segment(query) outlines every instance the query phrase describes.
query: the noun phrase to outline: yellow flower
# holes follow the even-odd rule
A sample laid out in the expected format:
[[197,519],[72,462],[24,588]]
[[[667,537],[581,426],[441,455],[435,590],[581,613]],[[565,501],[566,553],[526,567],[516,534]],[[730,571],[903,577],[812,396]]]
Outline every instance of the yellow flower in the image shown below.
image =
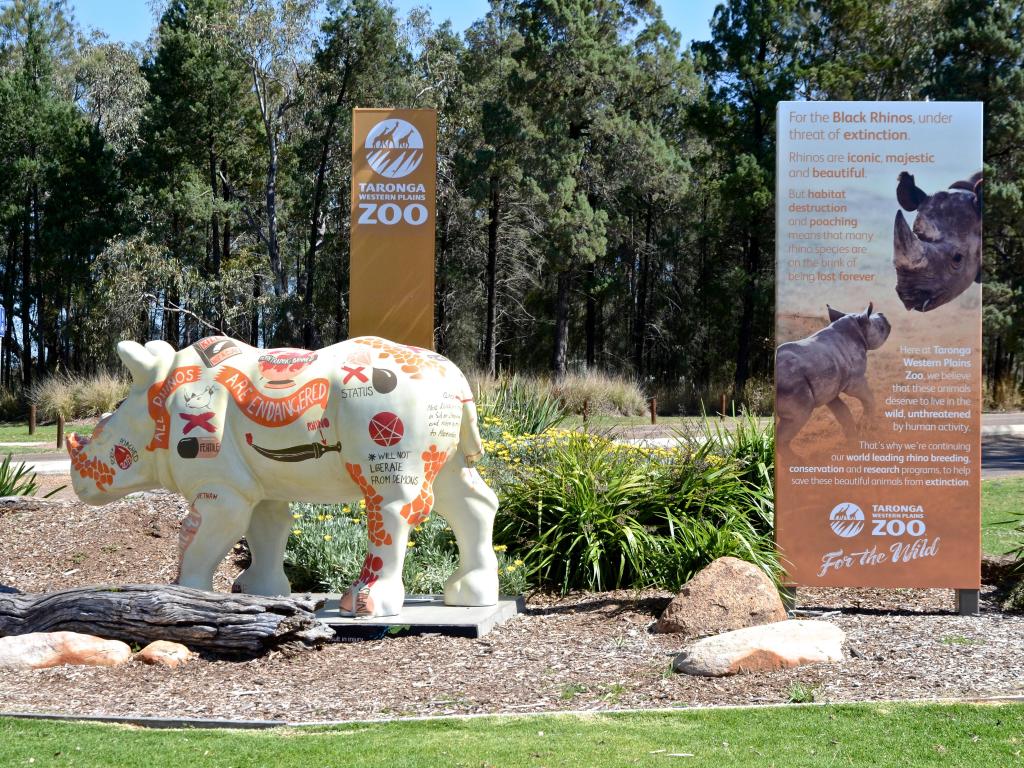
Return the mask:
[[508,549],[506,545],[495,545],[493,548],[495,552],[504,552]]
[[294,512],[296,513],[292,513],[293,520],[294,519],[301,519],[303,515],[301,514],[303,513]]
[[415,547],[415,542],[410,540],[407,545],[407,548],[411,548],[410,549]]
[[330,522],[331,521],[334,519],[333,515],[327,515],[326,517],[326,521]]
[[317,516],[317,520],[321,522],[324,522],[326,519],[327,518],[323,515],[321,514]]
[[520,559],[517,559],[514,561],[514,565],[520,566],[524,564],[524,561]]
[[323,541],[328,541],[328,542],[332,540],[332,536],[329,534],[325,534],[323,538],[325,540]]
[[359,499],[358,505],[360,509],[365,509],[366,505],[366,503],[365,499],[361,499],[360,501]]
[[292,530],[292,534],[296,536],[300,536],[302,533],[302,529],[297,528]]

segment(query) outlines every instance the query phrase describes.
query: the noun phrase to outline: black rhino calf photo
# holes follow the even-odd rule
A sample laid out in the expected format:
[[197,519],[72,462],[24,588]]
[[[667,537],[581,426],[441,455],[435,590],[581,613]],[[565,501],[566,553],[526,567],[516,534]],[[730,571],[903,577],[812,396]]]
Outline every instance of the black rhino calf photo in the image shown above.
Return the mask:
[[974,282],[981,282],[982,176],[980,171],[968,179],[955,182],[949,189],[929,195],[916,186],[914,176],[903,171],[899,176],[896,194],[898,203],[907,212],[918,212],[912,227],[908,226],[902,211],[897,211],[894,230],[894,264],[897,274],[896,292],[907,310],[930,311],[951,301],[961,294]]
[[857,426],[849,408],[839,397],[844,394],[857,398],[863,405],[862,423],[866,423],[874,414],[874,398],[866,377],[868,351],[878,349],[889,337],[891,326],[883,314],[874,312],[872,302],[863,312],[846,314],[828,306],[829,325],[806,338],[779,345],[776,355],[776,413],[778,417],[777,440],[783,451],[789,451],[791,442],[808,421],[816,407],[827,406],[849,440],[856,436]]

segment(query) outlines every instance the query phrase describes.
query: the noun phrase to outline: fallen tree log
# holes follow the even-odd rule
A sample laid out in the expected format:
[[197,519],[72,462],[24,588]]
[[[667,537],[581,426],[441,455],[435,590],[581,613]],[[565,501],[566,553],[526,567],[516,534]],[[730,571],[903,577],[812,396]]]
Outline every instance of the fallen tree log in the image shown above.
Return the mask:
[[268,597],[210,592],[172,585],[132,585],[110,587],[94,586],[40,594],[0,594],[0,636],[25,634],[32,632],[72,631],[144,645],[155,640],[168,640],[181,643],[196,651],[227,656],[255,656],[286,644],[318,645],[333,639],[333,631],[315,617],[314,612],[323,605],[323,600],[306,597]]

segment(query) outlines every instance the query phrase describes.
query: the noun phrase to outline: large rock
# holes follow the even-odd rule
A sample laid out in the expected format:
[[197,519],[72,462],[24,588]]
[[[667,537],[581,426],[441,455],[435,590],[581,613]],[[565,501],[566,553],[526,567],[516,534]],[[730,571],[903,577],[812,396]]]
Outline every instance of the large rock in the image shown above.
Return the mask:
[[136,654],[133,658],[146,664],[163,666],[173,668],[186,664],[198,655],[184,645],[176,642],[158,640],[150,643]]
[[674,670],[692,675],[719,676],[776,670],[808,664],[843,660],[842,646],[845,641],[845,633],[832,623],[815,620],[789,620],[762,626],[745,628],[698,640],[676,657],[673,664]]
[[61,631],[48,633],[32,633],[0,638],[0,667],[24,669],[35,669],[66,665],[116,666],[127,662],[132,656],[132,650],[126,643],[75,632]]
[[656,632],[679,633],[688,638],[717,634],[725,631],[786,620],[787,614],[775,585],[760,569],[751,564],[733,557],[722,557],[712,562],[689,581],[661,615],[655,627]]

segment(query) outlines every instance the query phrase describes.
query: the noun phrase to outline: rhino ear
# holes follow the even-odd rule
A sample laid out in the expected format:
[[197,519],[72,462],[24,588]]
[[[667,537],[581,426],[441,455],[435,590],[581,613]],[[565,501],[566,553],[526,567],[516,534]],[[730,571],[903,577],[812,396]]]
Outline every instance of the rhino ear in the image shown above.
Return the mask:
[[867,307],[865,311],[865,315],[866,317],[870,317],[873,313],[873,302],[869,302],[869,304]]
[[828,313],[829,322],[834,322],[839,319],[845,316],[845,313],[842,312],[833,308],[829,305],[826,305]]
[[118,355],[122,362],[129,371],[135,384],[146,385],[151,383],[156,367],[156,360],[152,353],[141,345],[133,341],[126,340],[120,342],[117,346]]
[[902,208],[909,212],[917,210],[920,205],[928,198],[928,195],[916,186],[913,174],[904,171],[899,174],[898,183],[896,194],[897,200]]
[[975,208],[979,215],[982,215],[983,201],[983,196],[982,192],[983,188],[983,179],[979,179],[974,185],[973,190],[976,198],[975,203]]
[[162,340],[153,340],[145,344],[145,347],[154,357],[159,358],[176,354],[176,352],[171,344]]

